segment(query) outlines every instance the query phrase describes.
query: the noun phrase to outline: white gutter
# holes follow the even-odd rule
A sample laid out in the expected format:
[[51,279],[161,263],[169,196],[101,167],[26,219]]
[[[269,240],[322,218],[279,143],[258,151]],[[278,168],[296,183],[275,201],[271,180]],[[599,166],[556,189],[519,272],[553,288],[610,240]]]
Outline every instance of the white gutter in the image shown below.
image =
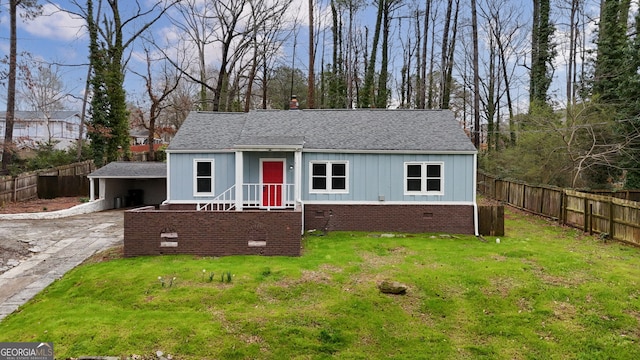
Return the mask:
[[473,187],[473,196],[474,216],[474,228],[475,236],[479,236],[479,225],[477,199],[477,154],[478,153],[474,154],[474,160]]

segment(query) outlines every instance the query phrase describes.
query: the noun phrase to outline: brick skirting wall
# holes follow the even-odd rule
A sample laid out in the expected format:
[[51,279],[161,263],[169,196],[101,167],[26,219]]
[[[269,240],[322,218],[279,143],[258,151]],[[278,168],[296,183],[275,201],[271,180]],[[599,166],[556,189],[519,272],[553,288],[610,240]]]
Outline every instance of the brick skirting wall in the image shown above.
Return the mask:
[[223,212],[184,210],[156,210],[152,207],[145,207],[124,212],[124,255],[128,257],[146,255],[177,254],[189,254],[203,256],[248,255],[274,255],[297,256],[301,255],[301,241],[302,215],[300,211],[229,211]]
[[326,226],[328,231],[371,231],[420,233],[425,232],[433,233],[474,234],[474,207],[470,205],[315,205],[305,204],[304,209],[304,222],[305,230],[323,230]]

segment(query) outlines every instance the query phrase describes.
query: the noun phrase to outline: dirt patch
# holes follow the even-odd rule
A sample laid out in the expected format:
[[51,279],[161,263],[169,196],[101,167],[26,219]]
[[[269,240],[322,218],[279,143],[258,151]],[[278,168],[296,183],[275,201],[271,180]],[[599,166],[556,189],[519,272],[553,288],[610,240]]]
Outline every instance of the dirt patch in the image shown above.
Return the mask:
[[[36,213],[41,212],[47,212],[67,209],[82,203],[79,197],[61,197],[52,199],[37,199],[21,202],[4,203],[0,207],[0,214]],[[0,234],[0,269],[1,274],[17,264],[16,262],[22,261],[28,258],[35,253],[29,250],[34,246],[24,241],[22,241],[14,232],[9,235],[4,235]]]
[[124,258],[124,245],[119,245],[121,246],[116,246],[101,252],[95,254],[84,261],[84,264],[89,264],[105,262],[112,260]]
[[67,209],[82,203],[79,197],[58,197],[60,198],[48,199],[37,199],[21,202],[17,202],[6,203],[0,206],[0,214],[32,213],[43,212],[47,212]]

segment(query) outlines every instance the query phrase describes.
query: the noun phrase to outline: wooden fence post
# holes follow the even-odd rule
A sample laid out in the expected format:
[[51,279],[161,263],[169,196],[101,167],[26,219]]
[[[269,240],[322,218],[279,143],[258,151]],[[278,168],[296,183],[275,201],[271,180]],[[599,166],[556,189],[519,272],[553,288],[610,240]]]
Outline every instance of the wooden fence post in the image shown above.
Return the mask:
[[564,224],[564,198],[565,194],[563,190],[561,193],[560,191],[560,197],[558,213],[558,223],[562,225]]
[[593,204],[589,204],[589,234],[592,235],[593,235]]
[[609,238],[612,239],[614,238],[614,228],[615,230],[614,221],[614,213],[613,215],[614,209],[613,202],[610,198],[609,203]]
[[585,197],[583,200],[583,231],[586,232],[588,231],[588,222],[587,224],[588,218],[588,213],[587,215],[588,209],[588,199]]

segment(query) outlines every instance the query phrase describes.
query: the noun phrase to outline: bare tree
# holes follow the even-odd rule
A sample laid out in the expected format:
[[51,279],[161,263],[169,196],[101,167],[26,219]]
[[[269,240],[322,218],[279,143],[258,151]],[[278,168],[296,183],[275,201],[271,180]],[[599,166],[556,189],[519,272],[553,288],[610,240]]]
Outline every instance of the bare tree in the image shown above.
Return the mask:
[[[200,85],[199,98],[199,108],[202,110],[210,110],[207,91],[211,88],[207,86],[208,79],[206,52],[206,48],[215,41],[215,34],[216,28],[214,21],[213,2],[208,1],[190,0],[183,0],[176,5],[177,15],[170,17],[172,23],[196,50],[197,62],[197,78]],[[184,71],[189,71],[185,68]]]
[[521,58],[520,48],[524,48],[525,33],[522,29],[524,25],[520,22],[521,12],[507,0],[485,0],[480,8],[480,14],[489,43],[489,47],[485,52],[487,65],[486,74],[482,76],[481,83],[483,87],[484,96],[481,100],[487,120],[487,142],[489,150],[496,149],[500,143],[500,128],[501,120],[500,115],[503,105],[503,98],[506,97],[506,105],[508,112],[510,137],[509,135],[509,143],[515,146],[516,138],[516,128],[514,118],[514,107],[511,90],[515,71]]
[[474,100],[473,104],[474,122],[473,142],[478,150],[480,147],[480,97],[479,74],[479,57],[478,30],[477,7],[476,0],[471,0],[472,24],[473,59],[472,63],[473,69],[473,82]]
[[[458,22],[459,8],[459,0],[456,0],[454,5],[453,0],[448,0],[443,33],[441,57],[441,65],[440,100],[440,108],[444,109],[448,109],[452,84],[452,73],[454,65],[454,56]],[[454,27],[453,28],[450,35],[450,26]]]
[[312,109],[315,108],[315,72],[314,74],[315,66],[315,50],[314,33],[315,29],[314,24],[314,7],[315,5],[313,0],[309,0],[308,4],[309,10],[309,56],[309,64],[308,87],[307,102],[308,108]]
[[[148,142],[149,161],[155,161],[155,151],[154,146],[157,127],[156,126],[158,120],[161,116],[162,112],[171,105],[167,100],[171,93],[176,90],[181,79],[181,72],[176,73],[169,71],[167,62],[165,61],[160,65],[161,71],[153,71],[153,63],[161,61],[158,59],[153,59],[149,49],[145,45],[144,50],[146,65],[146,73],[132,72],[140,77],[144,80],[146,93],[149,106],[148,114],[142,114],[141,124],[148,132],[147,142]],[[154,79],[154,74],[160,75],[160,79]]]
[[[88,129],[88,134],[92,141],[91,144],[96,164],[100,166],[106,161],[116,160],[122,150],[126,150],[129,145],[129,128],[124,85],[125,73],[132,45],[155,23],[180,0],[155,0],[143,5],[138,1],[126,3],[131,7],[122,13],[119,0],[104,0],[98,0],[96,7],[93,0],[85,1],[69,0],[78,9],[74,12],[68,9],[59,9],[84,19],[87,23],[90,41],[90,66],[92,70],[91,83],[92,96],[91,103],[92,116]],[[96,17],[94,13],[95,8],[100,17]]]
[[181,126],[191,110],[193,109],[197,99],[199,86],[193,82],[187,81],[183,78],[178,84],[177,88],[172,92],[169,95],[166,99],[167,106],[159,117],[159,122],[163,130],[161,135],[165,136],[165,141],[169,141],[169,136],[173,135]]
[[[285,15],[290,6],[290,2],[285,0],[276,0],[272,1],[260,0],[251,0],[251,8],[250,25],[251,29],[250,42],[251,50],[248,55],[249,59],[248,64],[250,64],[247,79],[247,89],[245,95],[245,102],[244,111],[248,112],[251,106],[251,101],[255,80],[257,76],[259,63],[270,62],[279,52],[284,42],[291,33],[284,30],[287,23],[285,19]],[[241,74],[238,74],[235,79],[240,82]]]
[[426,81],[427,73],[427,52],[428,44],[431,9],[432,0],[425,0],[424,20],[422,36],[422,49],[421,58],[418,62],[420,65],[420,79],[418,87],[418,106],[420,109],[424,109],[426,105],[426,100],[425,102],[427,85]]
[[[187,3],[181,10],[187,13],[181,16],[196,20],[189,21],[194,24],[184,28],[188,32],[186,41],[196,43],[196,47],[202,56],[198,55],[198,63],[199,75],[194,75],[178,63],[172,62],[173,66],[187,78],[201,86],[201,102],[203,92],[211,92],[213,96],[210,109],[214,111],[230,110],[231,104],[241,100],[240,88],[246,88],[250,93],[244,95],[245,109],[253,91],[253,85],[257,72],[257,66],[265,56],[273,56],[280,45],[273,45],[281,39],[281,31],[284,26],[283,15],[291,3],[281,0],[268,2],[264,0],[227,0],[223,1],[210,2],[210,8],[207,8],[207,16],[193,15],[188,12],[198,11],[198,1]],[[204,52],[207,45],[219,46],[219,58],[216,67],[214,80],[211,84],[208,76],[204,75],[203,68],[210,66],[211,62],[204,62]],[[166,54],[166,49],[158,49]],[[208,34],[204,38],[203,33]]]
[[31,60],[31,65],[20,66],[23,74],[23,81],[20,87],[19,93],[21,98],[31,110],[38,112],[44,118],[47,131],[47,143],[51,142],[52,136],[50,120],[54,111],[65,109],[63,101],[70,93],[63,82],[59,67],[51,64],[35,63]]
[[7,173],[12,160],[13,150],[13,133],[15,110],[16,80],[17,72],[17,28],[18,6],[26,10],[24,17],[30,18],[38,15],[41,7],[37,4],[37,0],[9,0],[10,29],[10,41],[9,64],[9,68],[7,88],[7,106],[4,137],[2,163],[1,173]]

